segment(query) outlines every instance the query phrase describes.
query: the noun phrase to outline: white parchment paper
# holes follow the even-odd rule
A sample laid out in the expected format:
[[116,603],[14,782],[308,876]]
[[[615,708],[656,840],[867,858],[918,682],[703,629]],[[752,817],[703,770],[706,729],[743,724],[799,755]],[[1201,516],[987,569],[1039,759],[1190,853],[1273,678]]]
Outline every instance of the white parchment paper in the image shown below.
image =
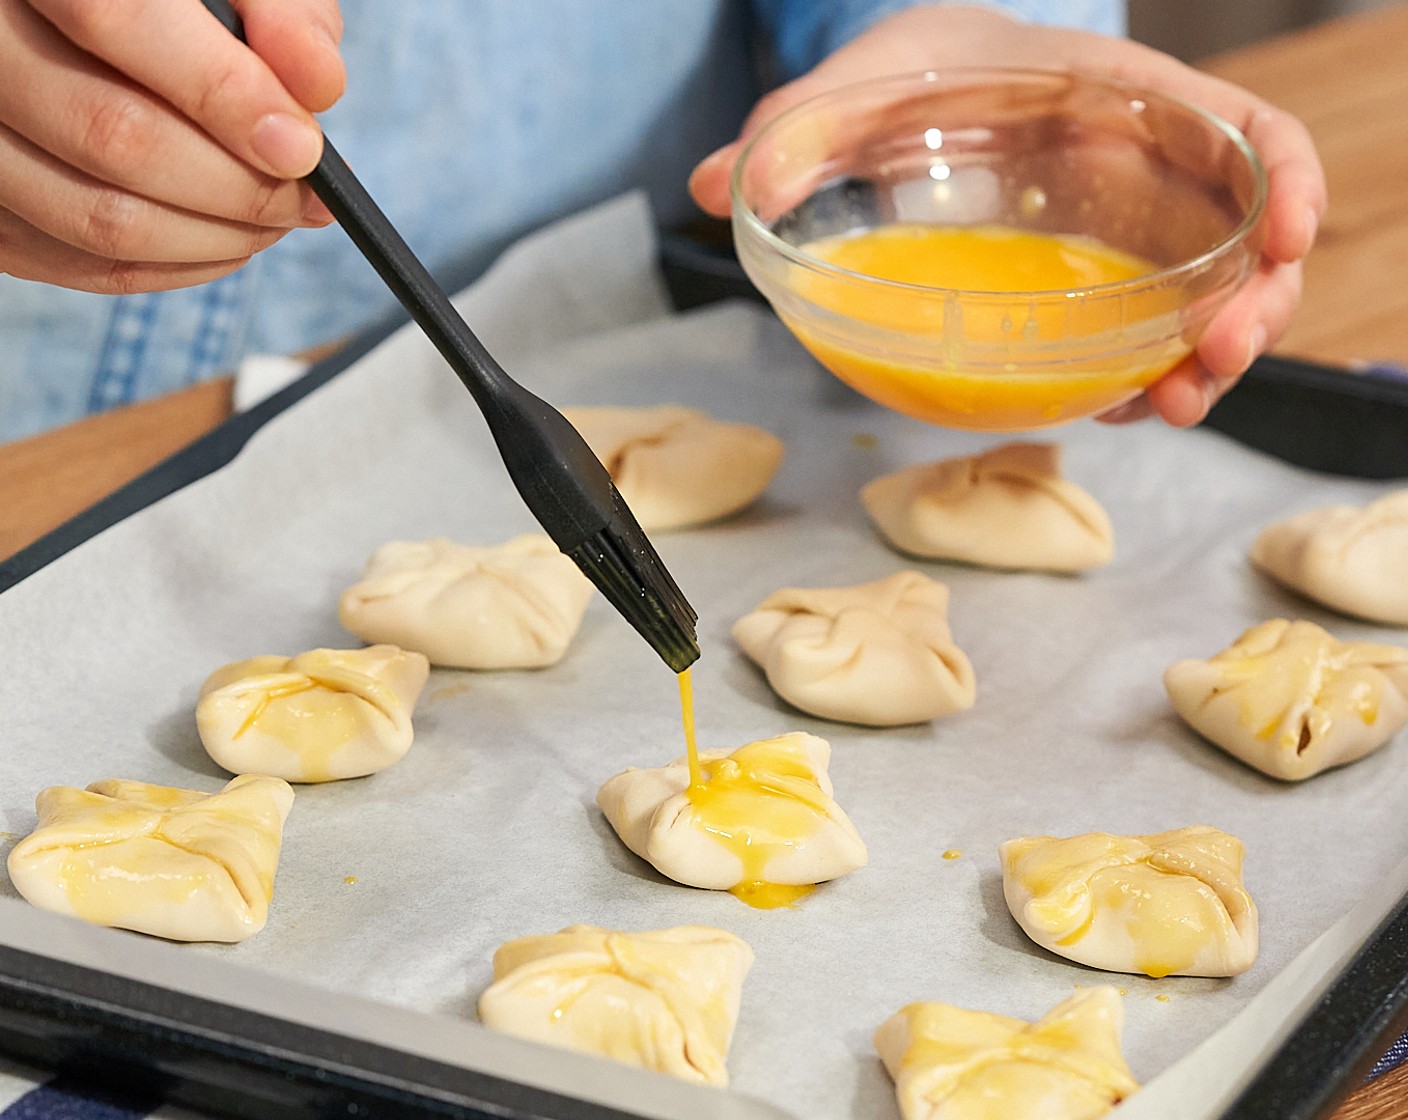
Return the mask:
[[[675,678],[599,598],[564,661],[541,672],[434,672],[415,716],[416,740],[406,760],[376,777],[297,790],[268,929],[239,947],[171,946],[409,1008],[470,1019],[501,941],[582,921],[630,930],[700,922],[737,932],[757,951],[730,1060],[734,1088],[809,1118],[895,1116],[891,1087],[869,1044],[874,1027],[908,1001],[931,998],[1034,1020],[1078,987],[1111,982],[1127,991],[1126,1055],[1140,1080],[1154,1079],[1226,1024],[1242,1032],[1241,1061],[1282,1026],[1294,996],[1232,1021],[1308,946],[1360,901],[1359,927],[1390,907],[1402,885],[1388,879],[1408,851],[1408,775],[1401,741],[1350,767],[1292,786],[1260,776],[1199,739],[1170,712],[1160,677],[1172,660],[1218,652],[1248,626],[1274,616],[1311,618],[1341,637],[1404,642],[1404,635],[1335,616],[1270,585],[1244,559],[1252,536],[1268,521],[1329,503],[1370,501],[1386,486],[1309,475],[1206,432],[1077,424],[1048,435],[1065,446],[1067,473],[1102,500],[1117,527],[1115,563],[1081,578],[1005,573],[903,559],[876,539],[855,496],[864,482],[903,465],[991,447],[1003,437],[940,431],[870,405],[822,372],[766,311],[736,304],[671,316],[652,272],[648,215],[629,199],[552,229],[519,247],[458,303],[510,372],[556,405],[678,402],[771,428],[789,449],[779,475],[759,505],[722,524],[655,537],[665,561],[700,613],[703,656],[694,673],[701,746],[725,747],[799,728],[832,742],[835,791],[869,845],[870,865],[786,911],[755,912],[727,895],[674,886],[621,847],[592,802],[600,781],[628,765],[659,765],[683,752]],[[122,777],[213,791],[227,778],[202,752],[192,718],[198,685],[210,670],[239,657],[359,644],[337,625],[336,600],[380,543],[439,535],[484,545],[533,529],[469,397],[419,334],[407,329],[260,431],[232,464],[120,524],[0,596],[0,823],[9,844],[34,827],[33,796],[44,786]],[[1261,910],[1261,956],[1250,973],[1231,981],[1095,973],[1036,949],[1016,927],[1003,904],[996,847],[1016,834],[1155,831],[1209,822],[1245,839],[1248,885]],[[834,586],[880,578],[908,565],[950,585],[953,633],[976,667],[979,699],[973,711],[928,725],[876,731],[817,721],[781,703],[727,637],[734,621],[779,586]],[[1362,931],[1305,959],[1312,978],[1326,974]]]

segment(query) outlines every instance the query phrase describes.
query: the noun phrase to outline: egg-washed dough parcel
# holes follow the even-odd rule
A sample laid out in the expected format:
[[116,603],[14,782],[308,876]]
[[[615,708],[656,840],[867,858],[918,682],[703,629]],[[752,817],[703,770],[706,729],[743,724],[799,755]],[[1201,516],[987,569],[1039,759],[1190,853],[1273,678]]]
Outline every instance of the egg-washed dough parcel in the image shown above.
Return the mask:
[[732,634],[746,654],[761,667],[775,693],[798,708],[824,718],[872,726],[891,726],[925,721],[971,708],[975,697],[975,678],[969,659],[953,641],[947,620],[948,590],[945,585],[914,571],[904,571],[880,581],[843,588],[781,589],[734,625]]
[[8,858],[8,873],[18,892],[32,904],[96,924],[132,930],[178,941],[240,942],[259,932],[266,924],[281,847],[282,829],[294,799],[292,788],[279,778],[242,774],[214,794],[118,779],[96,782],[86,788],[50,787],[36,799],[37,829],[13,848]]
[[1139,1088],[1121,1052],[1123,1006],[1116,988],[1103,985],[1072,995],[1035,1022],[933,1002],[911,1003],[884,1022],[875,1033],[874,1045],[894,1081],[903,1120],[1096,1120]]
[[1032,941],[1056,954],[1095,968],[1160,977],[1170,975],[1230,977],[1248,970],[1258,952],[1258,912],[1242,881],[1243,845],[1238,838],[1209,826],[1192,826],[1157,834],[1133,836],[1093,833],[1067,838],[1039,836],[1008,840],[1000,849],[1005,899],[1013,916]]
[[754,742],[730,752],[722,750],[700,752],[704,785],[692,786],[687,759],[681,758],[665,767],[627,770],[607,780],[598,791],[597,803],[625,845],[667,877],[685,885],[733,892],[748,901],[751,892],[766,896],[768,886],[808,886],[838,878],[866,864],[867,851],[857,829],[834,799],[828,768],[831,748],[824,739],[795,731],[773,739]]
[[474,547],[443,539],[387,542],[372,555],[361,580],[343,593],[338,611],[342,626],[367,642],[391,644],[424,654],[436,666],[481,670],[540,668],[559,662],[577,632],[594,587],[573,562],[544,534],[526,534],[492,547]]
[[1309,511],[1266,527],[1251,546],[1250,558],[1256,566],[1279,582],[1313,600],[1346,614],[1398,626],[1408,626],[1408,489],[1396,491],[1364,507],[1337,506]]
[[753,961],[752,949],[735,935],[716,928],[694,926],[630,933],[576,924],[553,934],[525,937],[503,944],[493,956],[493,983],[479,999],[479,1019],[490,1028],[543,1043],[591,1053],[700,1083],[724,1087],[728,1080],[725,1061],[739,1012],[742,982]]
[[1109,515],[1089,493],[1061,475],[1059,446],[1046,443],[1009,443],[980,454],[913,466],[876,479],[861,489],[861,500],[880,533],[899,551],[922,557],[953,560],[1001,569],[1076,572],[1106,565],[1113,557],[1114,537]]
[[232,663],[213,672],[203,684],[196,710],[197,733],[213,761],[232,772],[269,774],[292,782],[313,783],[358,777],[380,771],[404,757],[413,740],[412,712],[428,677],[429,665],[424,655],[386,644],[359,650],[314,649],[293,657],[266,655]]
[[1165,672],[1165,686],[1174,708],[1196,731],[1240,760],[1271,776],[1288,781],[1304,780],[1326,769],[1357,760],[1380,747],[1408,723],[1408,650],[1393,645],[1339,640],[1312,622],[1274,619],[1246,630],[1230,647],[1206,660],[1182,660]]
[[718,420],[703,411],[672,405],[641,408],[613,407],[575,407],[562,410],[610,473],[616,487],[642,527],[648,530],[681,528],[717,520],[745,508],[761,495],[781,463],[785,447],[776,436],[756,426]]

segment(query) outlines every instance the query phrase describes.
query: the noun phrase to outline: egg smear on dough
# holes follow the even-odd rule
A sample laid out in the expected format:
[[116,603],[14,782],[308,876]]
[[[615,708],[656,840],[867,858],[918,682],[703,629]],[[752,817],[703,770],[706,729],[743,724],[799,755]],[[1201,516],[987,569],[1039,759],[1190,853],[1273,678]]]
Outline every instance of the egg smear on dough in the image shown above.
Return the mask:
[[[596,801],[625,845],[667,877],[688,886],[728,891],[753,907],[765,909],[790,906],[822,883],[845,875],[866,864],[866,847],[854,825],[834,799],[828,768],[831,748],[825,740],[799,731],[749,743],[734,750],[697,751],[686,701],[687,754],[660,768],[629,768],[604,782]],[[688,682],[680,682],[687,699]]]

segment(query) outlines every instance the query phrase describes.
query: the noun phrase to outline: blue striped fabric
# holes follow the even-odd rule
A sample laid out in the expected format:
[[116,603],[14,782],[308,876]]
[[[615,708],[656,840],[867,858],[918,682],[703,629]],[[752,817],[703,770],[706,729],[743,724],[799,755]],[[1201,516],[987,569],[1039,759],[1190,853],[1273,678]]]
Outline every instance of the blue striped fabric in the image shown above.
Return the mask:
[[131,1095],[85,1086],[66,1076],[61,1076],[26,1093],[0,1112],[0,1120],[139,1120],[150,1115],[161,1103],[160,1096],[154,1092],[144,1092]]

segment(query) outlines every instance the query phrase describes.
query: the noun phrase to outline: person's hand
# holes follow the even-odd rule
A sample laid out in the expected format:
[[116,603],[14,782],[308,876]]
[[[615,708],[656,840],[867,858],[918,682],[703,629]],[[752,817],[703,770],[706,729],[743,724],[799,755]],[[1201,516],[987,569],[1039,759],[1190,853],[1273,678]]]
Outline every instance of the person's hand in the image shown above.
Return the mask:
[[1156,413],[1171,424],[1185,427],[1199,422],[1257,356],[1281,337],[1300,298],[1302,257],[1310,250],[1326,203],[1324,176],[1308,132],[1298,120],[1238,87],[1195,70],[1162,53],[1134,42],[1083,32],[1022,24],[990,9],[952,5],[924,5],[887,18],[832,55],[807,74],[763,97],[749,116],[738,139],[701,161],[689,181],[695,200],[706,212],[720,217],[729,214],[728,179],[743,145],[760,126],[790,107],[835,87],[871,77],[952,67],[990,65],[1072,69],[1102,75],[1171,94],[1207,109],[1241,130],[1265,164],[1270,181],[1261,259],[1257,273],[1211,322],[1194,354],[1136,398],[1100,418],[1119,423]]
[[197,0],[0,0],[0,273],[85,290],[109,293],[158,290],[202,283],[230,272],[295,227],[326,225],[332,217],[306,186],[293,181],[311,171],[321,155],[322,137],[312,113],[327,108],[343,93],[344,73],[337,47],[342,25],[336,0],[237,0],[250,46],[241,45]]

